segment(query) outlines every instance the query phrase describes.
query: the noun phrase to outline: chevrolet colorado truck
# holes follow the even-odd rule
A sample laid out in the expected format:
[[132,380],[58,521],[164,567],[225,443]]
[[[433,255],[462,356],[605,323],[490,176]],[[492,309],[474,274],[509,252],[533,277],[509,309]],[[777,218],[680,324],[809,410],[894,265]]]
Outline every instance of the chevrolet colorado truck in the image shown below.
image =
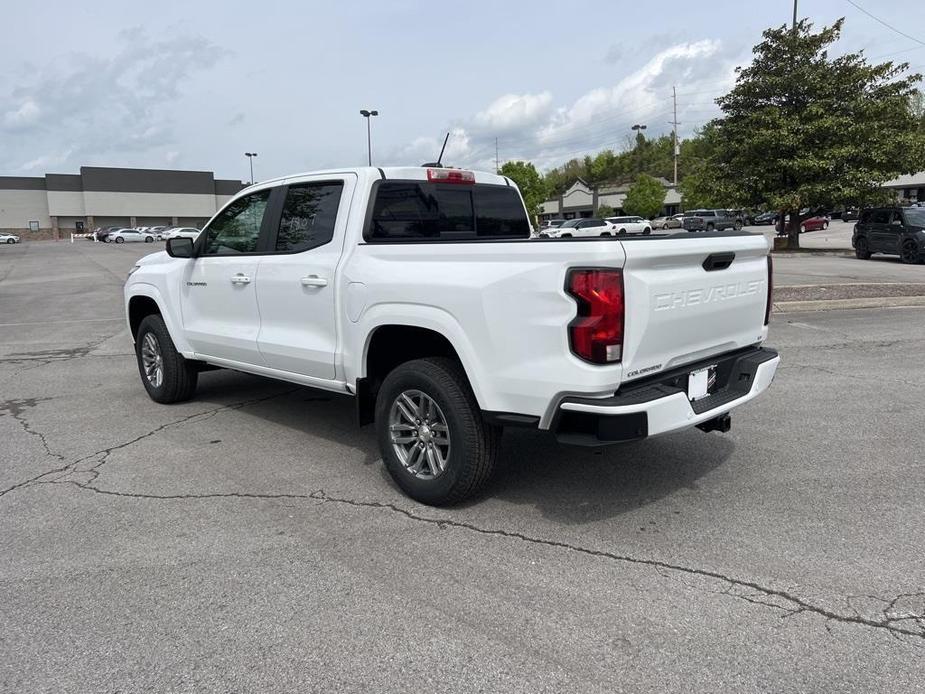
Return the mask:
[[396,483],[412,498],[433,505],[452,504],[472,495],[487,481],[498,459],[501,428],[517,426],[552,431],[562,443],[600,445],[635,440],[694,426],[709,431],[730,429],[729,412],[767,390],[780,360],[776,352],[761,346],[767,337],[772,268],[764,235],[661,232],[631,237],[553,239],[531,238],[531,224],[519,191],[506,176],[439,167],[367,168],[303,174],[271,180],[244,189],[211,219],[197,239],[170,238],[165,251],[145,256],[132,268],[124,288],[125,307],[143,386],[155,402],[172,403],[193,397],[200,371],[222,367],[354,396],[360,424],[374,423],[383,461]]

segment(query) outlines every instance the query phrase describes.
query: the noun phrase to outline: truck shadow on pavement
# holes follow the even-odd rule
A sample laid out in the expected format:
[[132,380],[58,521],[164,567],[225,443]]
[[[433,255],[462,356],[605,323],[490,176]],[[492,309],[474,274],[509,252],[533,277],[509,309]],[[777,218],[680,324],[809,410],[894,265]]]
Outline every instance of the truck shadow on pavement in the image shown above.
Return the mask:
[[[724,463],[736,449],[732,440],[716,434],[687,431],[646,441],[599,448],[585,448],[559,445],[550,433],[513,428],[504,431],[497,473],[482,494],[462,506],[470,509],[494,499],[533,506],[551,521],[580,524],[613,517],[655,502],[682,489],[696,489],[699,479]],[[197,399],[204,402],[227,402],[230,396],[237,402],[255,399],[240,412],[301,433],[308,437],[351,448],[359,454],[363,467],[376,466],[384,494],[401,494],[381,463],[373,426],[356,426],[354,401],[349,397],[305,387],[293,386],[226,371],[220,376],[204,377]],[[367,471],[356,474],[368,493],[377,494]],[[316,479],[325,475],[326,461],[308,462]],[[275,392],[279,394],[261,399],[260,394]],[[311,449],[311,441],[306,441],[306,451]]]

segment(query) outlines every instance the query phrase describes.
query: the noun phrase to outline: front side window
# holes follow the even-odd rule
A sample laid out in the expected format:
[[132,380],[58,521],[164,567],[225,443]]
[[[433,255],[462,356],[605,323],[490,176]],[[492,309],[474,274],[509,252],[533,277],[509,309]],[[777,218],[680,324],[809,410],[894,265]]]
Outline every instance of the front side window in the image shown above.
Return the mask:
[[229,255],[256,252],[260,231],[271,190],[267,189],[246,196],[232,202],[217,216],[205,231],[207,235],[203,251],[204,255]]
[[342,182],[321,182],[292,185],[288,188],[278,231],[275,250],[279,252],[299,252],[311,249],[328,243],[333,237],[339,203],[343,186]]
[[890,212],[887,210],[875,210],[873,214],[872,223],[877,224],[888,224],[890,220]]

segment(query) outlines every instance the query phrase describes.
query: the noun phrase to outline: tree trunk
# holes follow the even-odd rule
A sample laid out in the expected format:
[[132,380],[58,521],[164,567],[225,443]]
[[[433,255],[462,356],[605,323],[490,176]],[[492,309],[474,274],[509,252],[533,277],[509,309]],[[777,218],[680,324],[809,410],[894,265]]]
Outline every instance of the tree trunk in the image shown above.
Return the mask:
[[788,239],[788,250],[799,250],[800,246],[800,229],[801,221],[799,211],[790,211],[789,225],[787,229]]

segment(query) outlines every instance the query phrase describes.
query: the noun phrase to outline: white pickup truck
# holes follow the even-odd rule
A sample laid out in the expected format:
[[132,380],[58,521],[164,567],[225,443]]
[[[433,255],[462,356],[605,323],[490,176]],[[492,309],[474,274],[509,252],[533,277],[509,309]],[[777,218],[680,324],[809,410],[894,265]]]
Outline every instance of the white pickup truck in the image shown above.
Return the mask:
[[197,239],[169,238],[166,251],[144,257],[132,268],[123,293],[143,386],[156,402],[170,403],[192,398],[200,370],[224,367],[355,396],[360,424],[375,423],[383,461],[398,485],[411,497],[428,504],[451,504],[474,494],[489,477],[497,459],[502,426],[550,429],[560,441],[587,446],[624,442],[695,426],[708,431],[729,429],[729,411],[768,389],[780,359],[775,351],[760,346],[767,337],[772,268],[764,235],[656,232],[647,236],[574,239],[532,239],[530,222],[518,190],[507,177],[448,168],[347,168],[281,178],[246,188],[214,216]]

